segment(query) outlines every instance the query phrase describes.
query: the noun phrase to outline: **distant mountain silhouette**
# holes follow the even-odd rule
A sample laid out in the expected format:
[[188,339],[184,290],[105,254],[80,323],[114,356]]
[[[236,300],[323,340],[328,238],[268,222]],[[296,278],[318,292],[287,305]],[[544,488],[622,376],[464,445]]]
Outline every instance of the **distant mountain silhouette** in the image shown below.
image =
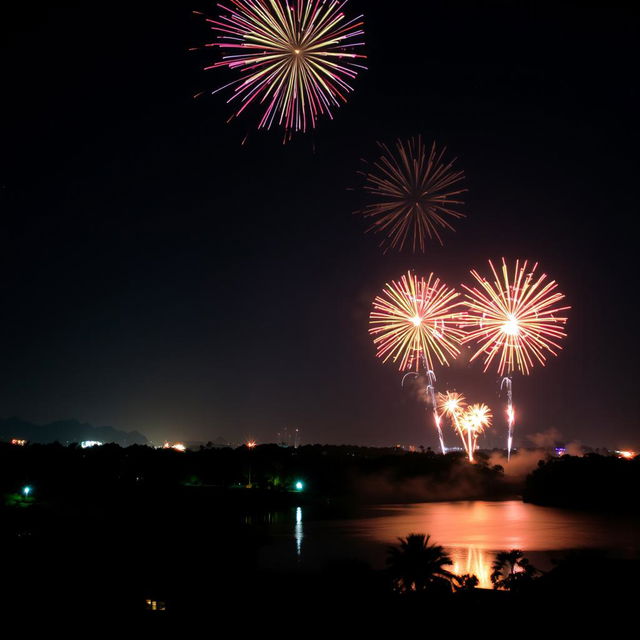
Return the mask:
[[115,443],[125,447],[134,444],[148,444],[147,438],[137,431],[127,432],[108,426],[96,427],[86,423],[82,423],[76,420],[62,420],[43,425],[38,425],[28,422],[16,417],[12,417],[4,420],[0,420],[0,439],[5,441],[14,438],[25,439],[31,442],[46,443],[57,441],[63,444],[88,440]]

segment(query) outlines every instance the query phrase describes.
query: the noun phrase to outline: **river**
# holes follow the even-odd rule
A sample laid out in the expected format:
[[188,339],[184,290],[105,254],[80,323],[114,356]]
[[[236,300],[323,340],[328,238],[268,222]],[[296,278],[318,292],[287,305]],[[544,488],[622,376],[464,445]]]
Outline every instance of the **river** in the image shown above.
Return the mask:
[[516,500],[502,501],[466,501],[374,506],[363,509],[352,517],[336,519],[316,519],[308,507],[297,507],[288,512],[268,514],[266,522],[271,541],[263,550],[261,562],[265,568],[289,570],[293,568],[318,570],[333,560],[352,558],[368,562],[375,568],[383,568],[388,546],[410,533],[426,533],[431,535],[431,542],[444,546],[454,563],[452,569],[456,574],[474,573],[479,579],[481,587],[490,588],[491,565],[496,553],[502,550],[521,549],[536,567],[546,571],[553,566],[553,559],[572,549],[594,548],[607,550],[621,558],[637,558],[640,554],[640,521],[632,518],[588,513],[532,505]]

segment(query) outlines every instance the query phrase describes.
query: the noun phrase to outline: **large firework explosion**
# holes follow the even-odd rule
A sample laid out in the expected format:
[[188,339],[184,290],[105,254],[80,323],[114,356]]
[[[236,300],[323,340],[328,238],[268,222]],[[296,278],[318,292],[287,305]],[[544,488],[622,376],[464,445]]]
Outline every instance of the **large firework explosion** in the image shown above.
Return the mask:
[[537,262],[530,269],[527,261],[521,262],[517,259],[511,274],[504,258],[500,275],[490,260],[489,265],[494,278],[492,283],[474,270],[470,271],[480,287],[462,286],[466,290],[467,308],[463,325],[471,328],[462,342],[475,341],[479,345],[471,360],[483,355],[485,373],[497,357],[498,375],[511,374],[517,370],[527,376],[536,362],[544,366],[548,354],[555,355],[561,348],[557,341],[566,336],[563,329],[567,319],[563,314],[571,307],[558,305],[565,295],[557,291],[557,282],[547,280],[546,273],[536,277]]
[[419,370],[422,365],[428,370],[432,370],[435,361],[448,366],[448,358],[455,358],[459,353],[459,344],[465,335],[459,327],[461,312],[457,309],[461,304],[458,293],[432,274],[427,278],[419,278],[409,271],[398,280],[386,284],[381,296],[375,298],[370,316],[370,333],[374,338],[378,356],[385,362],[390,360],[399,364],[400,371],[412,369]]
[[405,141],[397,140],[394,150],[379,142],[382,154],[369,170],[360,173],[367,178],[363,189],[370,194],[372,202],[358,212],[373,222],[367,230],[385,234],[381,244],[385,251],[390,249],[401,250],[408,244],[413,251],[425,252],[427,240],[436,240],[443,245],[441,230],[455,230],[450,221],[465,217],[458,209],[463,203],[459,196],[468,190],[459,186],[465,176],[463,170],[453,170],[455,159],[448,162],[444,159],[446,147],[438,151],[434,142],[428,152],[420,136]]
[[467,308],[462,326],[470,328],[462,342],[475,341],[478,347],[471,360],[484,356],[484,372],[496,361],[499,375],[504,376],[501,386],[507,393],[508,451],[509,458],[511,453],[515,415],[512,398],[512,376],[516,371],[528,375],[536,363],[544,366],[548,355],[555,356],[560,349],[559,340],[566,336],[564,329],[567,319],[565,312],[571,307],[559,305],[565,296],[557,290],[557,282],[547,279],[546,273],[536,276],[537,262],[530,268],[527,261],[516,261],[511,272],[503,258],[500,274],[489,260],[493,281],[489,281],[474,270],[470,271],[479,286],[468,287],[464,284]]
[[319,116],[331,116],[333,112],[353,89],[350,83],[364,67],[360,62],[367,56],[355,52],[363,45],[362,15],[349,20],[342,10],[349,0],[229,0],[229,5],[219,4],[222,13],[217,19],[206,18],[212,29],[218,36],[218,40],[205,46],[221,48],[222,60],[206,67],[207,70],[223,67],[240,72],[240,77],[213,92],[232,87],[234,92],[228,101],[237,105],[232,117],[240,116],[251,104],[261,104],[262,112],[257,128],[270,128],[274,123],[283,127],[288,134],[314,127]]

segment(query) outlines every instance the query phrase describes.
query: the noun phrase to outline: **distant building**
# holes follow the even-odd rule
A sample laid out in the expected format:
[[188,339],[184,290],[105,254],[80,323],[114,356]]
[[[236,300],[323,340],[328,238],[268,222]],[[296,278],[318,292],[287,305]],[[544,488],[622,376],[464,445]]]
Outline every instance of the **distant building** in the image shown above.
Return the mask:
[[166,603],[163,601],[151,599],[145,599],[145,609],[149,611],[166,611]]
[[277,435],[276,440],[279,446],[284,447],[289,447],[298,448],[300,445],[300,428],[290,429],[286,426],[282,431],[278,432]]

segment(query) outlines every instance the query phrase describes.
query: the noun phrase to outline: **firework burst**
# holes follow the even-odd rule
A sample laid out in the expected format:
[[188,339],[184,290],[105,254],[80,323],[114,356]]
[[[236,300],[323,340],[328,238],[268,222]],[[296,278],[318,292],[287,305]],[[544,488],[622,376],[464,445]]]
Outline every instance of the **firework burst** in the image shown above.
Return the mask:
[[460,319],[458,293],[432,274],[426,280],[409,272],[399,280],[386,284],[381,296],[375,298],[370,316],[370,333],[374,338],[378,356],[385,362],[390,360],[399,363],[399,370],[419,369],[422,364],[427,371],[433,370],[434,360],[443,365],[448,365],[448,358],[455,358],[459,353],[459,345],[464,335],[459,326]]
[[455,392],[451,392],[447,391],[446,393],[438,393],[438,407],[443,414],[446,414],[453,418],[457,417],[458,415],[462,413],[467,405],[465,398],[462,394]]
[[449,417],[456,432],[461,438],[466,452],[469,453],[463,427],[461,420],[467,405],[465,397],[461,393],[447,391],[446,393],[437,393],[437,406],[441,416],[445,416]]
[[452,169],[456,159],[447,162],[444,158],[446,147],[438,151],[434,142],[429,153],[419,135],[406,141],[398,140],[393,151],[386,145],[379,143],[382,154],[369,171],[360,173],[366,177],[364,189],[371,197],[373,202],[357,212],[373,222],[367,230],[386,235],[380,246],[386,251],[390,249],[401,250],[408,244],[413,251],[425,252],[427,240],[436,240],[442,245],[441,230],[455,230],[450,221],[465,217],[458,209],[464,202],[458,198],[468,189],[461,188],[460,184],[464,179],[464,171]]
[[544,366],[548,354],[555,355],[562,348],[557,342],[567,335],[562,331],[567,319],[564,314],[570,307],[557,305],[565,296],[557,290],[557,282],[547,280],[546,273],[536,277],[537,262],[530,268],[527,261],[517,261],[511,273],[503,258],[500,275],[490,260],[489,264],[494,278],[492,283],[474,270],[470,272],[480,286],[469,287],[465,285],[468,310],[465,314],[463,325],[471,328],[462,342],[476,341],[478,348],[470,360],[484,356],[484,372],[497,360],[498,375],[509,375],[516,371],[528,375],[536,362]]
[[467,407],[460,419],[462,427],[462,431],[466,433],[467,439],[466,449],[471,463],[474,459],[474,453],[477,448],[477,439],[483,433],[485,429],[491,426],[492,418],[492,414],[490,408],[484,404],[474,404]]
[[320,116],[332,117],[332,111],[342,103],[353,89],[350,84],[365,67],[360,63],[366,56],[355,52],[363,46],[362,15],[350,20],[342,11],[348,0],[228,0],[228,4],[219,4],[223,13],[216,19],[206,20],[219,39],[205,46],[219,48],[222,52],[222,60],[206,67],[206,70],[224,67],[239,72],[240,77],[213,92],[233,87],[233,93],[227,102],[237,104],[233,117],[237,117],[252,105],[260,105],[262,110],[258,128],[270,128],[274,123],[283,127],[288,134],[313,128]]
[[474,462],[474,453],[477,448],[477,438],[483,433],[485,429],[491,426],[492,414],[488,406],[484,404],[467,405],[465,398],[461,393],[447,391],[445,394],[438,393],[438,408],[442,416],[448,416],[451,420],[454,429],[462,441],[466,453],[470,462]]
[[463,327],[471,327],[462,342],[475,341],[478,347],[471,360],[484,356],[484,372],[496,362],[499,375],[503,376],[501,387],[507,394],[507,422],[508,428],[507,455],[510,460],[515,422],[515,413],[513,405],[513,373],[517,371],[527,376],[536,363],[544,366],[549,355],[555,356],[561,348],[559,341],[566,336],[564,329],[567,319],[565,313],[571,307],[559,305],[565,296],[557,290],[557,282],[547,279],[546,274],[536,275],[537,262],[530,268],[527,261],[516,261],[511,272],[503,258],[500,275],[490,260],[489,264],[493,277],[492,283],[475,271],[470,272],[479,286],[469,287],[462,285],[466,291],[467,305]]

